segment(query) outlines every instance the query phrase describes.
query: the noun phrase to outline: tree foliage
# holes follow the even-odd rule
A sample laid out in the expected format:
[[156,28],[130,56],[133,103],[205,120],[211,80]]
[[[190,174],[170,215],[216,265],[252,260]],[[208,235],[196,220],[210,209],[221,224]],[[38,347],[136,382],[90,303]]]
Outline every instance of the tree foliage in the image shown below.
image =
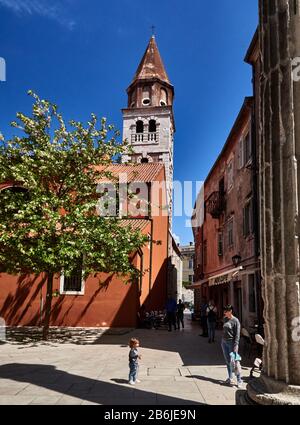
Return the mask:
[[9,274],[30,273],[38,274],[42,272],[54,275],[63,271],[66,276],[70,275],[80,260],[84,258],[84,271],[86,275],[96,272],[114,272],[134,277],[137,273],[128,256],[145,243],[146,238],[138,232],[120,226],[120,221],[116,218],[99,217],[95,214],[97,201],[96,190],[96,183],[106,173],[98,167],[111,164],[114,158],[122,153],[126,147],[126,143],[119,143],[117,139],[119,134],[103,118],[100,123],[94,113],[86,126],[76,120],[66,124],[56,105],[41,99],[35,93],[29,92],[33,99],[32,116],[17,113],[17,121],[11,124],[22,134],[7,140],[0,136],[0,182],[11,182],[16,188],[0,191],[0,262]]

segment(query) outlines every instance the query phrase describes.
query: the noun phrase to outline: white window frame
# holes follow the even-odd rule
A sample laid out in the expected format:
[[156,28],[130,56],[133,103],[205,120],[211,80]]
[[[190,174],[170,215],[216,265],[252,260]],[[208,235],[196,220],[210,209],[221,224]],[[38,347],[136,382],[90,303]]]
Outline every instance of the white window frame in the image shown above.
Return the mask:
[[85,286],[84,271],[82,271],[81,290],[82,291],[64,291],[64,279],[65,277],[63,273],[60,276],[60,294],[63,295],[74,295],[72,296],[80,295],[84,295],[85,293]]
[[[249,130],[241,137],[239,141],[238,152],[239,157],[238,160],[238,168],[241,169],[252,161],[252,135],[251,126],[251,122],[250,120]],[[245,156],[246,144],[246,138],[249,134],[249,156],[248,160]]]

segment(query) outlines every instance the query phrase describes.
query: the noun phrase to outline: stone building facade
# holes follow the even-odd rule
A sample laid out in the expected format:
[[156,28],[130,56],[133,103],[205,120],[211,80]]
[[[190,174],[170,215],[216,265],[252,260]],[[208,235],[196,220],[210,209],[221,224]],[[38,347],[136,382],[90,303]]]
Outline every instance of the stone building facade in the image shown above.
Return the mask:
[[183,282],[192,284],[194,280],[194,264],[195,246],[193,242],[192,242],[188,245],[183,245],[179,247],[183,258],[183,274],[182,278]]
[[172,246],[171,255],[169,261],[169,268],[168,291],[168,295],[170,295],[178,302],[179,299],[182,299],[182,284],[183,264],[183,260],[181,252],[170,232],[169,239],[172,240]]
[[182,265],[181,256],[172,233],[173,195],[172,197],[173,183],[173,165],[174,145],[175,123],[173,110],[174,90],[166,71],[154,36],[152,36],[132,81],[127,90],[128,99],[127,108],[122,109],[123,117],[123,139],[129,143],[129,149],[122,157],[122,163],[145,164],[151,164],[160,163],[164,165],[166,178],[165,185],[167,203],[163,208],[163,212],[169,217],[168,265],[167,293],[177,299],[181,287]]
[[253,98],[246,98],[229,136],[219,156],[204,183],[204,206],[205,210],[203,225],[193,229],[195,240],[195,281],[192,286],[195,290],[195,309],[199,309],[201,298],[214,299],[219,310],[219,319],[221,319],[223,306],[227,304],[232,304],[236,315],[240,320],[243,326],[250,329],[259,321],[261,309],[260,294],[260,266],[256,248],[257,230],[254,217],[254,188],[252,171],[254,162],[252,148]]
[[183,302],[188,303],[194,305],[194,294],[193,290],[189,289],[189,285],[191,285],[194,281],[194,266],[195,246],[193,242],[188,245],[183,245],[179,247],[181,252],[183,264],[182,269],[183,269],[182,276],[181,289],[180,298]]

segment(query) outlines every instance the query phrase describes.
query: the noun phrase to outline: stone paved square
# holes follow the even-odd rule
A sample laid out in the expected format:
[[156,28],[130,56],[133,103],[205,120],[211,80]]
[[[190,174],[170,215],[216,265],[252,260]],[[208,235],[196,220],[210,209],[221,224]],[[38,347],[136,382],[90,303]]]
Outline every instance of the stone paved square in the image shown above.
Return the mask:
[[[15,405],[19,404],[48,405],[118,405],[163,405],[211,404],[232,405],[236,403],[236,386],[229,387],[224,384],[226,377],[226,370],[220,346],[220,332],[215,344],[209,344],[206,338],[199,337],[199,325],[187,320],[187,325],[184,330],[169,332],[165,330],[148,330],[140,329],[117,333],[106,333],[100,330],[87,331],[89,338],[84,338],[84,331],[81,331],[82,341],[76,336],[67,340],[31,343],[30,340],[14,342],[12,337],[1,347],[0,364],[0,404]],[[141,344],[140,351],[142,355],[139,375],[141,383],[134,386],[128,386],[128,340],[134,336],[139,337]],[[246,367],[243,371],[246,380],[250,370]]]

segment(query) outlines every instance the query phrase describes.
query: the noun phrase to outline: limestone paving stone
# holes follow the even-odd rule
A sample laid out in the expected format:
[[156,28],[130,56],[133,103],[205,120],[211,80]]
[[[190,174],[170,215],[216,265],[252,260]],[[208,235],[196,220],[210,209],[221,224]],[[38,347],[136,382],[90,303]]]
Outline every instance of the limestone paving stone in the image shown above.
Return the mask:
[[163,376],[161,377],[168,376],[180,376],[180,372],[178,368],[149,368],[148,371],[148,375],[151,376]]
[[33,397],[31,396],[5,396],[1,395],[0,398],[0,405],[27,405],[31,403],[33,399]]
[[36,397],[28,404],[33,405],[55,405],[61,398],[61,396],[38,396],[40,397]]
[[83,402],[83,400],[79,398],[75,397],[67,396],[63,396],[54,404],[59,405],[81,405]]
[[[75,344],[58,344],[54,347],[41,344],[28,348],[27,344],[21,345],[6,344],[4,356],[1,352],[0,363],[0,403],[5,404],[27,404],[70,404],[137,405],[141,404],[154,405],[168,404],[173,405],[205,403],[210,404],[235,404],[236,389],[220,385],[226,377],[226,369],[219,345],[207,347],[207,341],[198,337],[199,330],[191,324],[186,326],[184,333],[163,333],[139,329],[125,335],[112,335],[108,337],[98,338],[97,343],[81,345]],[[139,337],[142,345],[140,350],[142,357],[140,364],[139,377],[142,382],[133,386],[128,385],[128,339],[133,336]]]

